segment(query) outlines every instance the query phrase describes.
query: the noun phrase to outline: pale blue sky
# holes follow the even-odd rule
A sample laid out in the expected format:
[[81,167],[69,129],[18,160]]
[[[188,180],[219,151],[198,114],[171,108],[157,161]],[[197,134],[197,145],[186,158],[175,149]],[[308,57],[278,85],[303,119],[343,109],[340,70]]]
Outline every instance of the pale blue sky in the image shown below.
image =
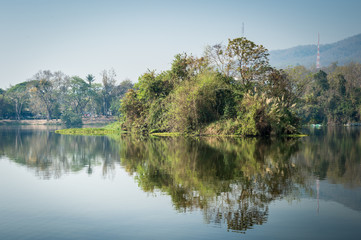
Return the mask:
[[262,44],[270,50],[288,48],[298,45],[313,44],[317,43],[317,31],[321,36],[321,43],[331,43],[361,33],[361,1],[357,0],[332,1],[312,0],[265,1],[267,0],[245,1],[241,0],[237,1],[225,0],[217,1],[205,0],[161,1],[63,0],[0,0],[0,88],[5,88],[28,79],[40,70],[62,71],[66,74],[84,76],[91,73],[100,81],[100,72],[105,69],[115,68],[118,82],[128,77],[135,83],[139,76],[148,69],[167,70],[175,54],[185,52],[200,56],[207,44],[227,43],[228,38],[241,37],[243,21],[245,25],[245,36],[258,44]]

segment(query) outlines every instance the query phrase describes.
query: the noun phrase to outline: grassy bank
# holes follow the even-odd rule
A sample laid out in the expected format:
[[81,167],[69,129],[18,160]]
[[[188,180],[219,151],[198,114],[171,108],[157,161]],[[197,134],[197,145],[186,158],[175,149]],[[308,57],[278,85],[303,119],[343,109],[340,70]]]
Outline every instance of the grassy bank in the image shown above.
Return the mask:
[[116,134],[117,132],[113,130],[110,130],[102,128],[72,128],[68,129],[56,130],[55,132],[60,134],[69,135],[103,135]]
[[98,128],[75,128],[56,130],[55,132],[59,134],[68,135],[95,135],[99,136],[104,135],[115,135],[113,134],[119,135],[125,133],[125,131],[122,131],[121,127],[119,122],[114,122],[104,127]]

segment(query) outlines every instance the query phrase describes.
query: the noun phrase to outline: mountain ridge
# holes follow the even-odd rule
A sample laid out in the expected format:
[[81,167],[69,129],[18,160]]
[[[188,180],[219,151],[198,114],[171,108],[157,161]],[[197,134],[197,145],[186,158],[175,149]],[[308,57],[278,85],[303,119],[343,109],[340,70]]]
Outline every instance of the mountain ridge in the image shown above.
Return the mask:
[[[320,62],[321,66],[327,66],[334,62],[338,62],[338,65],[343,65],[352,62],[361,62],[361,34],[358,34],[333,43],[320,45]],[[316,66],[317,49],[317,45],[310,45],[304,45],[296,46],[291,48],[279,50],[273,50],[269,52],[270,54],[269,58],[270,60],[270,64],[275,67],[282,68],[290,66],[303,65],[307,67]]]

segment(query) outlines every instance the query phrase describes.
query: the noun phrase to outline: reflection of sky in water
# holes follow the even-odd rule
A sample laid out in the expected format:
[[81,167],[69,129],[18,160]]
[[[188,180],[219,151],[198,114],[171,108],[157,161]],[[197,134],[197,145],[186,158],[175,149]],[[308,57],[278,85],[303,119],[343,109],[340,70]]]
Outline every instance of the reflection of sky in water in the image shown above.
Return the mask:
[[337,202],[346,206],[347,207],[357,211],[361,211],[361,187],[355,188],[345,188],[343,185],[339,184],[331,184],[326,180],[322,181],[320,181],[319,194],[319,198],[326,201],[332,201]]

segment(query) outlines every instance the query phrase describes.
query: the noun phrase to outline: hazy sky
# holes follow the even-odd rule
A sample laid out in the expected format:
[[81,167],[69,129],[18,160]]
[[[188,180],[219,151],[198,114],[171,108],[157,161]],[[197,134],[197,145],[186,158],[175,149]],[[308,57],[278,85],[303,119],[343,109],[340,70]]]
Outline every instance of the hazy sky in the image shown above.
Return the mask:
[[326,1],[322,0],[289,0],[285,1],[259,0],[236,1],[226,0],[217,1],[205,0],[158,1],[66,0],[0,0],[0,88],[5,88],[31,78],[39,70],[61,71],[70,76],[75,75],[83,77],[89,73],[95,75],[99,82],[101,70],[115,68],[118,82],[127,78],[136,83],[139,76],[148,69],[160,71],[168,69],[175,54],[185,52],[200,56],[205,46],[221,42],[227,43],[228,38],[240,37],[242,33],[242,21],[245,25],[245,36],[258,44],[262,44],[270,50],[288,48],[298,45],[313,44],[317,43],[317,31],[321,36],[321,43],[331,43],[361,33],[361,0]]

